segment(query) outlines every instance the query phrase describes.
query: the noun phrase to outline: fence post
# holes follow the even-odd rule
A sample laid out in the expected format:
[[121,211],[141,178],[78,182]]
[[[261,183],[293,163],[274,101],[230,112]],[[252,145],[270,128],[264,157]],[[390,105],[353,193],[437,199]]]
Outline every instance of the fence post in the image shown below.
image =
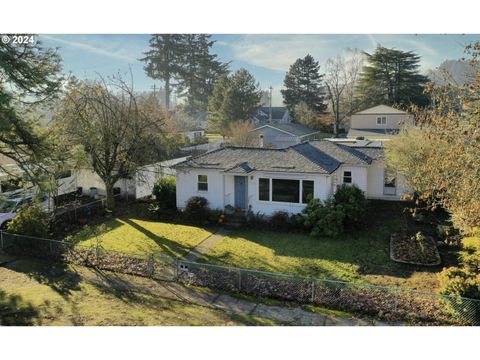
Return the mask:
[[50,253],[53,253],[52,246],[52,241],[49,240],[49,247]]
[[154,255],[152,254],[150,254],[148,258],[147,267],[147,272],[150,277],[152,277],[154,273]]
[[241,291],[242,285],[242,273],[241,269],[239,269],[238,274],[238,290]]
[[174,278],[175,282],[178,282],[178,271],[179,263],[178,258],[175,258],[174,265]]
[[312,280],[311,291],[311,302],[314,303],[315,295],[315,282],[316,281]]
[[397,312],[398,304],[398,290],[396,287],[394,290],[394,310],[392,311]]
[[3,251],[4,247],[4,241],[3,236],[4,232],[2,231],[0,231],[0,240],[1,248]]

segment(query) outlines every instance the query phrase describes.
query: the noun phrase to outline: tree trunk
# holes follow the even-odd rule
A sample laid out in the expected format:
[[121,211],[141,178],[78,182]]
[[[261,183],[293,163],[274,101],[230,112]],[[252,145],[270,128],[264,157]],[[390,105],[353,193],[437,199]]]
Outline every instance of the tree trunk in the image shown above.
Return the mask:
[[170,108],[170,80],[168,77],[165,81],[165,105],[167,110],[171,109]]
[[112,210],[114,209],[115,204],[114,193],[113,191],[114,185],[109,183],[106,183],[106,194],[107,198],[106,199],[106,203],[107,209]]

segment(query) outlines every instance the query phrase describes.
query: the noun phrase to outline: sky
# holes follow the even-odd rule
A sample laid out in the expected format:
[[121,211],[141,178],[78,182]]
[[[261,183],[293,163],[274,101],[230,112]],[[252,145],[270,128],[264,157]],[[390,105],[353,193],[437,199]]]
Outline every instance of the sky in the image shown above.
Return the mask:
[[[212,49],[222,61],[231,61],[230,70],[234,71],[243,67],[254,75],[262,89],[273,86],[273,106],[282,106],[281,90],[285,75],[290,65],[298,58],[310,54],[321,64],[320,71],[328,58],[346,54],[348,49],[356,48],[371,53],[377,45],[407,51],[413,51],[421,56],[421,71],[425,73],[430,69],[434,69],[446,60],[462,58],[465,45],[474,41],[480,41],[480,35],[412,35],[357,34],[349,35],[318,34],[302,35],[298,34],[292,35],[215,34],[211,38],[216,41]],[[158,87],[163,83],[149,78],[145,75],[142,62],[138,60],[148,48],[149,34],[75,35],[38,35],[44,46],[58,48],[63,62],[63,70],[66,74],[71,73],[80,78],[94,78],[99,75],[106,77],[119,73],[127,73],[131,68],[135,91],[151,91],[154,84]]]

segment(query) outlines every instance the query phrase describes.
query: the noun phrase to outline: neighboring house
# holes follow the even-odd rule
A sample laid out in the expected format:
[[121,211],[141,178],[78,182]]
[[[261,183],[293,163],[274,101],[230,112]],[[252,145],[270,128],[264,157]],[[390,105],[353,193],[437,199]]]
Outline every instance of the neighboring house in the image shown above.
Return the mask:
[[204,136],[205,136],[205,130],[201,129],[196,129],[198,130],[187,131],[182,133],[189,139],[190,143],[191,142],[195,140],[196,138],[200,138]]
[[[281,124],[290,122],[289,113],[286,107],[270,107],[266,106],[264,107],[260,107],[257,112],[252,118],[255,125],[263,125],[268,123],[272,123]],[[271,120],[270,117],[270,109],[271,111]]]
[[258,143],[260,147],[281,148],[285,148],[297,144],[308,141],[320,139],[320,131],[295,123],[286,123],[282,124],[268,124],[255,128],[252,132],[258,139]]
[[358,112],[352,115],[350,121],[350,128],[347,135],[348,138],[363,138],[371,140],[386,140],[399,133],[401,129],[409,125],[413,125],[413,116],[404,111],[400,110],[384,105],[380,105]]
[[187,160],[176,165],[177,192],[177,208],[184,209],[189,198],[199,196],[207,198],[212,209],[222,209],[228,205],[241,209],[250,209],[255,213],[259,212],[270,216],[276,211],[285,211],[291,214],[298,213],[305,207],[309,195],[324,200],[329,198],[340,184],[354,184],[360,188],[368,198],[398,200],[407,190],[391,175],[385,170],[383,149],[376,147],[353,147],[324,140],[298,144],[284,149],[228,147],[212,151]]
[[[146,197],[152,195],[153,187],[157,179],[164,176],[175,176],[175,171],[171,168],[176,164],[185,161],[187,157],[172,159],[145,166],[139,167],[134,177],[130,179],[125,178],[118,180],[114,187],[118,188],[119,193],[125,197],[132,197],[137,199]],[[77,187],[82,187],[83,194],[88,195],[92,195],[91,188],[95,188],[94,193],[98,195],[106,195],[106,190],[105,185],[101,178],[91,169],[86,168],[75,171],[75,179]]]

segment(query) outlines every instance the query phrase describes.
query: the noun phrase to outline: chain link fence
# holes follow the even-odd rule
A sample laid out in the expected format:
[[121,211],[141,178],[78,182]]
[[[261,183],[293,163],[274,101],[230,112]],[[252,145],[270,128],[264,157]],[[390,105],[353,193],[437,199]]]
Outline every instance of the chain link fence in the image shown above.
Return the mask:
[[87,246],[66,241],[39,238],[0,232],[0,249],[14,255],[37,257],[122,273],[148,277],[159,280],[176,281],[185,284],[205,287],[261,297],[273,298],[307,304],[312,304],[330,309],[376,317],[388,321],[407,321],[413,324],[459,325],[480,325],[480,300],[438,294],[406,289],[340,281],[305,278],[289,275],[180,260],[163,254],[129,253],[103,249],[100,245]]
[[299,303],[312,304],[326,308],[377,317],[389,321],[407,321],[414,324],[461,325],[480,325],[480,300],[451,296],[392,287],[379,286],[368,284],[329,280],[303,278],[289,275],[184,261],[179,261],[179,268],[178,281],[191,285],[203,286],[216,289],[239,292],[251,295],[293,301]]

